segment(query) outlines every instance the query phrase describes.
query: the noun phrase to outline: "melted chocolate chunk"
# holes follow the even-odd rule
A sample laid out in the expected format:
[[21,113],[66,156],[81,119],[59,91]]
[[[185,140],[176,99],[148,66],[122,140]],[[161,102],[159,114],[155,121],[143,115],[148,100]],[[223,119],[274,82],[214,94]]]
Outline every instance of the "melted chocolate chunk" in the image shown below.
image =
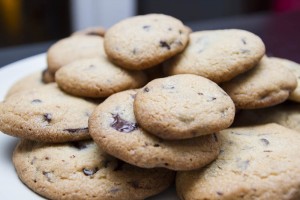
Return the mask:
[[160,41],[160,47],[165,48],[167,48],[169,51],[171,49],[170,45],[165,41]]
[[33,99],[31,102],[32,104],[41,103],[43,101],[39,99]]
[[146,87],[142,90],[145,92],[149,92],[149,88],[147,87]]
[[149,25],[145,25],[142,27],[145,31],[149,31],[151,26]]
[[114,120],[110,125],[111,127],[120,132],[123,132],[128,133],[133,131],[137,129],[138,127],[137,123],[133,123],[125,120],[121,118],[118,114],[112,114],[112,116]]
[[155,147],[160,147],[160,145],[156,143],[157,144],[152,145]]
[[48,122],[49,124],[51,122],[52,118],[52,114],[50,113],[45,113],[43,116],[44,120]]
[[80,150],[84,149],[88,146],[83,142],[79,141],[75,142],[72,142],[71,145],[76,148]]
[[89,169],[85,168],[82,170],[85,175],[88,176],[92,176],[94,174],[99,170],[97,166],[96,168],[92,169]]
[[66,131],[70,133],[75,133],[83,131],[87,131],[88,129],[88,127],[83,127],[85,128],[77,128],[63,129],[63,131]]

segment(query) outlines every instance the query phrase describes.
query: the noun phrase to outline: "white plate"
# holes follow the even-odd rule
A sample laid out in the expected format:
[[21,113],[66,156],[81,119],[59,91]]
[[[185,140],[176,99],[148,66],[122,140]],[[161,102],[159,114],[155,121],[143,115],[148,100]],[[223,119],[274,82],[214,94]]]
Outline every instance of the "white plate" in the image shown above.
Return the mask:
[[[18,140],[17,138],[11,137],[0,132],[0,200],[6,200],[13,199],[15,200],[20,199],[25,200],[44,199],[30,190],[19,180],[17,175],[14,169],[11,158],[12,156],[12,152]],[[5,95],[8,90],[13,84],[15,82],[21,78],[34,72],[44,69],[46,66],[46,61],[45,54],[40,54],[35,56],[24,59],[6,66],[0,69],[0,101],[3,100]],[[175,200],[177,199],[174,187],[157,196],[148,199],[150,200]]]

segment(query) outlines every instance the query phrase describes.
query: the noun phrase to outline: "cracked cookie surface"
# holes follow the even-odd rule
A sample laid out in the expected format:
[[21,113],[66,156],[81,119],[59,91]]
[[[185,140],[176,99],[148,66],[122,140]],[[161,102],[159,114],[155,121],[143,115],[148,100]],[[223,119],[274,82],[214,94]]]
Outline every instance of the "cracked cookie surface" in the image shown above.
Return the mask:
[[98,104],[93,103],[86,100],[71,96],[61,91],[55,83],[52,83],[38,88],[17,93],[9,97],[0,103],[0,130],[7,134],[23,138],[40,141],[49,142],[61,142],[85,139],[90,138],[88,131],[88,118],[91,113]]
[[116,24],[105,32],[104,47],[106,52],[111,61],[124,68],[139,70],[148,68],[156,65],[164,61],[182,51],[188,43],[188,37],[190,30],[182,24],[182,22],[173,17],[161,14],[147,14],[126,19]]
[[22,140],[17,146],[13,154],[13,162],[19,177],[27,186],[37,193],[45,197],[52,199],[90,199],[113,200],[142,199],[159,193],[168,187],[173,182],[174,176],[174,172],[166,169],[143,169],[130,165],[111,156],[104,152],[92,141],[79,141],[70,143],[58,144],[48,144],[35,142],[27,140]]
[[166,139],[179,139],[190,138],[213,133],[229,127],[233,121],[235,113],[235,107],[233,102],[229,96],[216,84],[208,79],[200,76],[188,74],[182,74],[154,80],[145,85],[142,89],[138,91],[134,103],[134,113],[139,124],[147,131],[159,137]]
[[267,57],[264,57],[259,63],[256,67],[243,74],[242,74],[227,82],[221,85],[221,86],[228,94],[232,99],[238,109],[249,109],[262,108],[272,106],[281,103],[287,99],[292,91],[297,87],[297,83],[296,76],[291,72],[287,69],[282,66],[281,63]]
[[181,53],[172,58],[165,63],[165,71],[167,75],[184,74],[194,74],[203,76],[217,83],[227,81],[240,74],[250,69],[256,65],[265,53],[265,46],[261,39],[257,36],[247,31],[235,29],[228,29],[226,30],[200,31],[191,33],[190,36],[189,43],[186,49]]
[[143,130],[136,121],[133,110],[133,103],[137,90],[129,90],[109,96],[104,102],[98,106],[92,114],[89,120],[89,127],[90,133],[95,142],[104,150],[110,154],[133,165],[146,168],[162,167],[177,170],[188,170],[200,168],[214,160],[219,153],[219,148],[220,144],[218,138],[218,134],[212,134],[195,138],[182,140],[163,140]]
[[176,188],[180,199],[199,200],[203,200],[207,199],[214,200],[237,199],[250,200],[254,199],[267,200],[272,199],[295,200],[300,198],[300,168],[299,151],[300,137],[299,133],[276,124],[269,124],[265,125],[236,128],[231,128],[220,132],[221,148],[221,152],[217,159],[211,164],[201,169],[187,172],[178,172],[176,179]]

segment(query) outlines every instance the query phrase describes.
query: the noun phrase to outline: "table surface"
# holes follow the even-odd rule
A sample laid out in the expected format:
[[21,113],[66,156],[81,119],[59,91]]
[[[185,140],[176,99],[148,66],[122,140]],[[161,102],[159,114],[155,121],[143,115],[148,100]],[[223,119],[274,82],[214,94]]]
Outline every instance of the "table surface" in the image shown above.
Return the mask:
[[[250,15],[240,16],[236,16],[228,18],[221,18],[212,20],[198,21],[186,23],[195,31],[204,30],[220,29],[235,28],[248,30],[260,36],[264,42],[266,46],[267,55],[285,58],[300,63],[300,11],[290,12],[277,14],[273,13],[261,13]],[[21,59],[47,51],[47,49],[56,41],[51,41],[47,42],[6,48],[0,48],[0,67]]]

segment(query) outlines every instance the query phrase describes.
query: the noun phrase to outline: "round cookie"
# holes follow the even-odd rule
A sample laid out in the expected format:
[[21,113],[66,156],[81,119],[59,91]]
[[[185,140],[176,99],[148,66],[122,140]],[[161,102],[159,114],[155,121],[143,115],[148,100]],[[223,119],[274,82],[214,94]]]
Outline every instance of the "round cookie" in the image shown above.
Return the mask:
[[225,30],[200,31],[191,33],[188,46],[184,51],[166,62],[165,65],[165,73],[169,75],[180,74],[194,74],[203,76],[217,83],[225,82],[250,69],[257,64],[265,53],[265,48],[264,44],[260,38],[252,33],[244,30],[232,29]]
[[234,121],[233,126],[245,126],[262,124],[271,123],[276,123],[286,127],[297,131],[300,132],[300,105],[297,103],[292,103],[291,102],[287,103],[281,104],[267,108],[262,109],[246,110],[241,110],[237,113]]
[[75,32],[70,36],[86,35],[94,35],[104,37],[105,33],[105,28],[100,26],[98,27],[89,27]]
[[190,170],[200,168],[214,160],[219,153],[219,147],[220,145],[217,134],[212,134],[191,139],[167,141],[150,134],[143,130],[136,122],[133,111],[133,103],[136,93],[134,90],[129,90],[114,94],[107,98],[103,103],[98,106],[92,114],[89,120],[89,130],[91,135],[94,140],[103,150],[116,157],[129,163],[140,167],[147,168],[162,167],[174,170]]
[[48,71],[50,70],[46,69],[42,71],[42,81],[47,84],[48,83],[56,82],[55,81],[55,75]]
[[141,87],[145,84],[147,79],[144,72],[138,71],[129,71],[118,67],[108,61],[105,55],[98,58],[94,58],[78,60],[66,65],[58,70],[55,75],[55,79],[58,85],[65,91],[71,94],[78,96],[98,98],[101,97],[106,97],[114,93],[128,89]]
[[249,71],[245,73],[240,75],[233,79],[221,85],[221,86],[228,94],[232,99],[238,109],[249,109],[262,108],[272,106],[280,103],[286,100],[289,96],[291,92],[295,89],[297,85],[297,81],[295,75],[291,73],[288,69],[284,68],[280,63],[266,57],[264,57],[256,67]]
[[5,133],[10,135],[32,140],[48,142],[61,142],[79,140],[90,138],[88,131],[88,119],[91,112],[93,111],[97,104],[76,97],[70,96],[59,90],[58,86],[54,83],[41,86],[41,87],[16,93],[16,94],[9,97],[4,101],[0,103],[0,130]]
[[183,25],[181,21],[173,17],[161,14],[150,14],[146,15],[136,16],[121,21],[112,27],[105,33],[104,44],[105,51],[110,60],[120,66],[129,69],[139,70],[148,68],[156,65],[164,61],[182,51],[188,43],[188,37],[190,29]]
[[42,72],[40,71],[36,72],[35,72],[19,80],[12,85],[7,92],[5,98],[6,99],[10,96],[16,93],[21,92],[25,90],[26,90],[39,87],[42,86],[46,85],[45,84],[42,80]]
[[295,90],[291,92],[289,97],[288,99],[296,102],[300,102],[300,64],[297,63],[286,59],[278,58],[274,57],[270,57],[270,59],[276,61],[276,62],[280,62],[282,65],[282,66],[287,68],[296,76],[297,80],[297,86]]
[[138,92],[134,102],[134,112],[137,120],[141,127],[153,134],[161,138],[168,139],[179,139],[190,138],[213,133],[229,127],[234,120],[235,110],[234,104],[230,97],[215,83],[203,77],[190,74],[181,74],[159,79],[156,79],[150,82],[139,91]]
[[201,169],[187,172],[178,172],[176,179],[176,187],[178,195],[182,200],[186,199],[191,200],[227,200],[236,199],[251,200],[255,199],[264,200],[276,199],[285,200],[292,200],[300,199],[300,153],[299,149],[300,139],[300,133],[275,124],[268,124],[266,125],[249,127],[233,128],[221,131],[220,138],[222,144],[220,156],[211,164]]
[[98,57],[104,54],[103,42],[103,38],[99,36],[89,35],[79,35],[81,36],[71,37],[65,38],[57,42],[50,47],[47,52],[47,58],[48,68],[49,72],[53,74],[60,68],[65,65],[77,60],[85,58],[91,58]]
[[50,199],[90,199],[113,200],[142,199],[159,193],[172,184],[174,177],[174,172],[166,169],[144,169],[129,165],[107,154],[99,148],[94,142],[90,141],[60,144],[46,144],[23,140],[17,146],[13,154],[13,161],[18,175],[24,184],[40,195]]

